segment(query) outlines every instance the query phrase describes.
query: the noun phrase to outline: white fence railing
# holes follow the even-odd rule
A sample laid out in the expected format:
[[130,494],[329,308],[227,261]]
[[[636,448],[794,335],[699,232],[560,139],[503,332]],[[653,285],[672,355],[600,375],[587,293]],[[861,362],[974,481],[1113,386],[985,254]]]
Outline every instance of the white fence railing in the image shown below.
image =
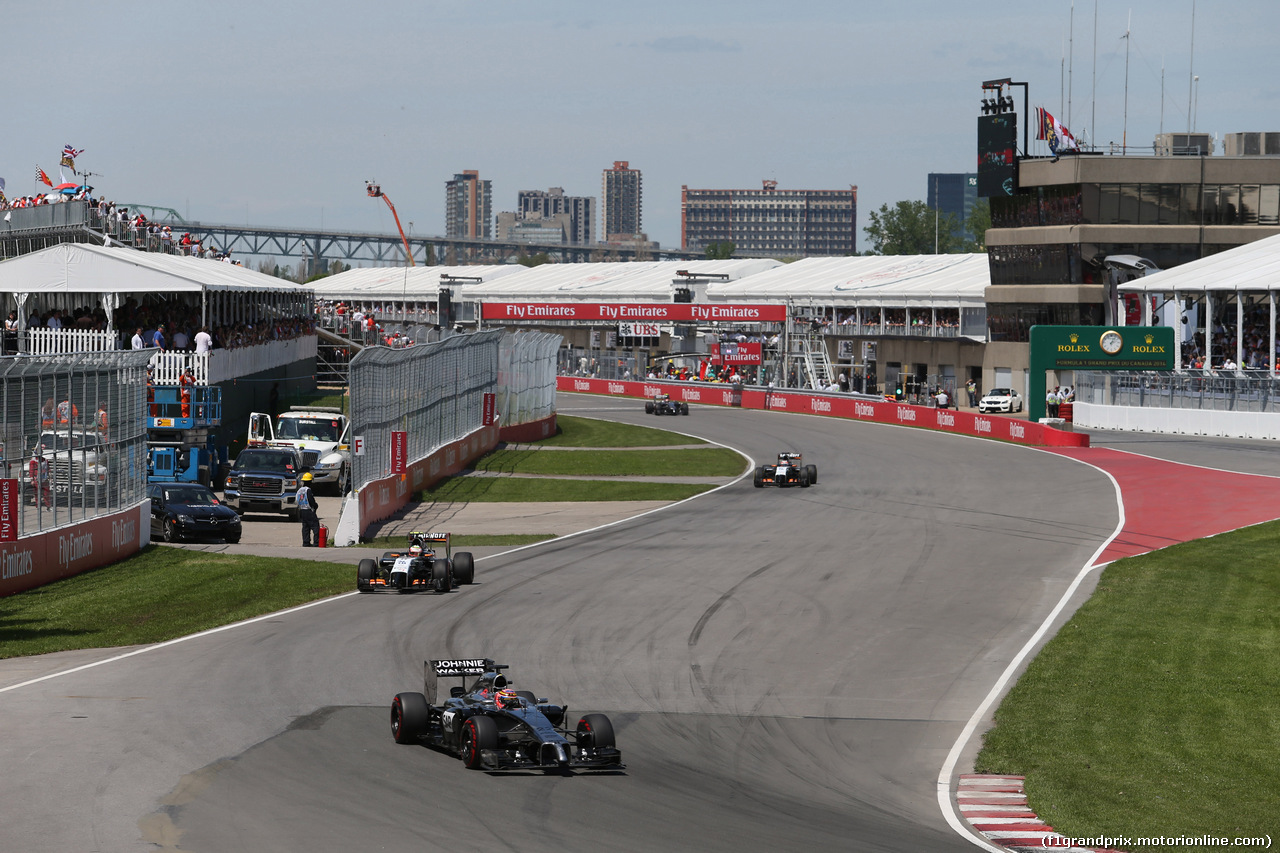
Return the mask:
[[118,335],[113,332],[81,329],[43,329],[27,329],[21,333],[25,338],[22,352],[33,355],[55,355],[77,353],[110,351],[118,349]]

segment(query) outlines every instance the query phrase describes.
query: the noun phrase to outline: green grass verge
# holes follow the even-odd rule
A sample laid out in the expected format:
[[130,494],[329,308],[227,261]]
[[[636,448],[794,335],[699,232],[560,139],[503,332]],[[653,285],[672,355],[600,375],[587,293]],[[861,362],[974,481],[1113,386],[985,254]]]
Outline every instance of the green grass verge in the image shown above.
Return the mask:
[[659,447],[663,446],[707,443],[701,439],[674,434],[663,430],[557,414],[557,434],[537,442],[539,446],[596,447]]
[[1039,654],[999,708],[976,763],[979,772],[1025,775],[1030,804],[1042,819],[1067,836],[1226,836],[1277,833],[1280,779],[1274,768],[1280,736],[1280,571],[1276,568],[1280,523],[1271,523],[1117,562],[1105,569],[1095,593]]
[[[451,536],[451,544],[454,551],[463,550],[470,547],[479,547],[494,546],[513,547],[531,544],[555,538],[559,534],[551,533],[542,534],[468,534]],[[366,543],[362,543],[361,547],[387,548],[385,549],[401,548],[406,545],[406,535],[376,537]]]
[[460,477],[454,477],[442,481],[432,488],[414,495],[416,500],[443,502],[535,502],[568,501],[678,501],[709,490],[713,486],[625,481],[605,482],[584,480]]
[[475,463],[475,470],[494,472],[551,475],[620,476],[734,476],[742,473],[746,462],[740,454],[725,448],[680,450],[581,450],[558,452],[543,452],[539,450],[497,450],[486,455]]
[[129,559],[21,594],[0,598],[0,659],[75,649],[100,648],[161,642],[355,589],[354,565],[293,559],[222,555],[153,545]]

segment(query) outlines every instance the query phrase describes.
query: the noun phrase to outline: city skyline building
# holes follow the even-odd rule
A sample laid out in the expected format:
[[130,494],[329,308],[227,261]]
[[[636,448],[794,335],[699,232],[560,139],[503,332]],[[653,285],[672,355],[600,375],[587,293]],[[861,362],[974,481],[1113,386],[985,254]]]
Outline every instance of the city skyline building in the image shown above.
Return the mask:
[[595,241],[594,219],[595,215],[595,198],[587,196],[568,196],[562,187],[552,187],[548,191],[524,190],[518,193],[515,221],[555,220],[562,215],[567,216],[565,241],[574,244],[587,244]]
[[974,235],[969,232],[965,225],[978,198],[977,189],[977,173],[929,173],[927,189],[927,206],[944,214],[950,214],[954,216],[958,225],[955,234],[966,240],[973,240]]
[[446,182],[446,237],[482,239],[492,238],[491,185],[490,180],[480,180],[478,170],[465,170],[455,174],[452,180]]
[[602,179],[602,240],[610,242],[630,242],[643,234],[642,223],[642,176],[640,170],[630,168],[629,161],[614,161],[612,168],[603,170]]
[[702,250],[712,243],[733,242],[735,255],[756,255],[801,257],[856,255],[857,211],[857,187],[852,184],[848,190],[778,190],[776,180],[763,180],[761,189],[747,190],[692,189],[681,186],[681,248],[687,250]]

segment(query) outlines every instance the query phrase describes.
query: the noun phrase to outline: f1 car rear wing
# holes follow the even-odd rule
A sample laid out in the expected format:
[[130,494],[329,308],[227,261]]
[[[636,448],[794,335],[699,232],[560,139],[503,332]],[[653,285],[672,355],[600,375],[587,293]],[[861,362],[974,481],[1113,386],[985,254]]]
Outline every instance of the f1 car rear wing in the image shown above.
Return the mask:
[[451,559],[450,533],[443,533],[414,531],[407,535],[411,544],[415,542],[424,547],[432,547],[438,545],[442,545],[445,550],[445,556]]
[[508,668],[508,665],[498,665],[490,658],[464,658],[460,659],[428,660],[424,662],[424,694],[428,703],[432,705],[437,704],[437,687],[436,683],[438,678],[458,678],[464,689],[467,677],[477,677],[489,672],[495,673]]

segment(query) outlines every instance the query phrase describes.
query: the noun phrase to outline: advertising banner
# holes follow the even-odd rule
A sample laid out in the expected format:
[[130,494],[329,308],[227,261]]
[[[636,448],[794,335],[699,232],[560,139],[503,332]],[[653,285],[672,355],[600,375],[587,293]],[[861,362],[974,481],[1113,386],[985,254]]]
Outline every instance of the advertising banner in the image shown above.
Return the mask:
[[18,479],[0,479],[0,542],[16,542],[18,537],[19,503],[18,505],[19,483]]
[[711,345],[712,363],[725,366],[738,365],[759,365],[763,363],[762,343],[756,342],[749,342],[741,343],[728,342]]
[[786,305],[780,304],[634,303],[534,303],[486,302],[481,304],[481,318],[487,320],[530,321],[614,321],[659,323],[684,322],[702,323],[725,322],[752,323],[778,323],[786,321]]
[[408,451],[407,440],[407,431],[391,431],[391,455],[390,466],[392,474],[400,474],[406,472]]
[[491,392],[487,392],[483,394],[482,403],[482,426],[490,426],[495,422],[496,416],[496,394]]

